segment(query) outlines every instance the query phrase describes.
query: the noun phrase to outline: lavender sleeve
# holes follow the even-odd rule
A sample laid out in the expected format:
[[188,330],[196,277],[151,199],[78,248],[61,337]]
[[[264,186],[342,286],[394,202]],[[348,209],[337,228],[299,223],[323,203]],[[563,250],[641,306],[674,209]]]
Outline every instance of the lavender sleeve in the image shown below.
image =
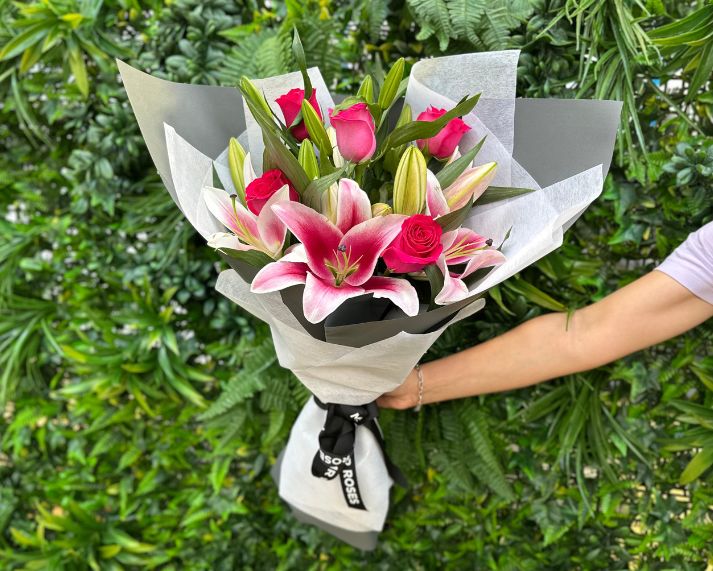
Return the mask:
[[713,305],[713,221],[689,235],[687,239],[666,258],[656,269],[670,276],[698,297]]

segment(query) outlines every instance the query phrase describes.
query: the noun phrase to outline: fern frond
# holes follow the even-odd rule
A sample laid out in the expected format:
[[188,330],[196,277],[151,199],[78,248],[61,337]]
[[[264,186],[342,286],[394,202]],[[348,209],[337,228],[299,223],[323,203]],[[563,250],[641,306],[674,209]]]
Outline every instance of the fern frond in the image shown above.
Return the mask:
[[[503,497],[511,501],[515,498],[512,489],[506,479],[504,471],[495,453],[493,444],[489,436],[489,429],[485,415],[472,400],[459,405],[458,416],[465,430],[466,436],[475,450],[486,472],[477,467],[474,471],[480,480],[485,475],[484,484]],[[472,465],[478,464],[478,459],[473,459]]]

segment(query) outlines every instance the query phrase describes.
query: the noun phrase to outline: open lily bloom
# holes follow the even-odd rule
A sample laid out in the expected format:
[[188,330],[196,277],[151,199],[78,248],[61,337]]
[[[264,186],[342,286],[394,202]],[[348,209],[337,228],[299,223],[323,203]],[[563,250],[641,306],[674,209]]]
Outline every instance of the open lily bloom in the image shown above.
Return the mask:
[[[435,298],[436,307],[420,304],[408,280],[375,275],[380,254],[399,231],[402,217],[390,215],[373,218],[368,198],[355,183],[343,179],[321,202],[325,216],[302,204],[276,198],[256,216],[232,205],[230,195],[237,192],[230,177],[227,141],[234,136],[251,155],[255,172],[262,174],[263,149],[273,147],[236,89],[167,83],[120,64],[123,80],[149,150],[167,189],[191,224],[215,246],[249,253],[256,250],[274,259],[259,271],[237,259],[218,278],[215,289],[270,326],[277,357],[323,403],[360,406],[397,387],[447,327],[478,312],[485,303],[481,295],[561,245],[565,232],[601,191],[611,157],[621,104],[607,101],[515,99],[518,51],[458,55],[424,60],[413,65],[404,98],[415,116],[428,108],[453,109],[465,95],[482,93],[475,110],[461,117],[468,126],[451,161],[485,140],[477,156],[477,165],[462,172],[447,188],[441,189],[434,174],[427,175],[426,212],[439,221],[484,192],[488,185],[533,189],[531,193],[498,202],[476,205],[459,228],[444,230],[438,263],[445,285]],[[391,476],[385,468],[377,437],[364,426],[355,427],[354,460],[365,510],[347,506],[340,480],[315,477],[311,470],[326,412],[310,399],[296,421],[275,476],[281,497],[292,507],[297,518],[320,526],[344,540],[363,549],[373,548],[386,517]],[[275,100],[292,89],[303,87],[303,77],[298,72],[253,82],[277,116],[281,114]],[[320,109],[336,107],[318,70],[308,70]],[[224,189],[204,200],[203,187],[212,186],[215,170]],[[338,154],[326,131],[320,155]],[[287,229],[301,244],[284,253]],[[501,252],[490,247],[483,236],[503,246]],[[388,212],[389,206],[381,203],[375,212]],[[484,277],[476,270],[493,267]],[[296,190],[303,193],[311,179]],[[348,166],[335,159],[333,167]]]
[[399,232],[404,217],[393,215],[362,219],[370,215],[370,208],[360,208],[357,192],[352,193],[353,185],[345,183],[346,192],[340,196],[337,225],[332,224],[327,217],[300,203],[281,202],[272,206],[273,211],[302,244],[290,254],[289,259],[269,264],[259,271],[252,282],[251,291],[257,294],[276,291],[298,284],[304,284],[303,305],[305,318],[312,323],[320,323],[347,299],[371,293],[376,298],[389,298],[408,315],[416,315],[419,309],[418,296],[412,285],[405,279],[373,276],[378,258]]
[[[479,269],[501,265],[506,261],[505,255],[492,247],[492,242],[469,228],[464,227],[443,233],[441,240],[444,250],[438,260],[437,265],[444,277],[443,289],[433,298],[436,304],[445,305],[466,299],[471,293],[463,280]],[[492,163],[466,170],[461,176],[463,180],[456,180],[444,194],[435,175],[428,170],[426,206],[428,213],[436,219],[464,206],[471,200],[476,200],[485,190],[495,174],[495,164]],[[465,264],[465,269],[459,273],[453,271],[449,266],[456,266]],[[452,208],[445,195],[450,191],[450,197],[456,197]]]
[[272,210],[272,206],[283,201],[289,201],[289,188],[285,185],[270,198],[257,216],[251,212],[234,197],[229,196],[224,190],[208,187],[203,189],[203,198],[211,214],[233,233],[215,233],[208,238],[208,245],[217,249],[237,251],[248,251],[252,250],[264,253],[275,260],[281,257],[286,235],[286,226]]

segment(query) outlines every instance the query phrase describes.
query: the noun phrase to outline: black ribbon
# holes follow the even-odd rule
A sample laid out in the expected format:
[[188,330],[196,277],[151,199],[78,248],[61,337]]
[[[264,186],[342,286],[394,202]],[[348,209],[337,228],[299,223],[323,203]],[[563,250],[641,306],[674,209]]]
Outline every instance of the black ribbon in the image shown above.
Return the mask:
[[375,401],[361,406],[323,403],[315,395],[314,400],[319,407],[327,411],[327,416],[319,437],[319,448],[313,460],[312,467],[312,475],[332,480],[339,475],[343,493],[348,506],[354,509],[366,510],[358,487],[354,449],[357,426],[363,426],[371,431],[380,447],[389,476],[402,487],[407,487],[407,481],[398,467],[391,461],[386,452],[383,436],[377,421],[378,407]]

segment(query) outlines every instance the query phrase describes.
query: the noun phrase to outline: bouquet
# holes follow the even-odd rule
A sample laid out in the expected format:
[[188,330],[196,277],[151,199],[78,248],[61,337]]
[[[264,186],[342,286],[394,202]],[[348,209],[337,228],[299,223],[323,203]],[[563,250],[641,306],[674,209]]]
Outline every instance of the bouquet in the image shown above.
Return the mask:
[[559,246],[564,232],[600,193],[611,158],[621,105],[616,102],[514,99],[518,51],[459,55],[416,62],[405,79],[405,60],[398,60],[381,81],[366,75],[357,93],[335,102],[317,69],[307,68],[297,33],[292,46],[300,72],[254,81],[243,77],[238,89],[176,84],[153,78],[119,62],[121,74],[147,146],[169,193],[192,225],[231,267],[220,274],[215,289],[269,325],[280,364],[292,371],[315,396],[306,403],[273,470],[280,494],[300,520],[309,522],[360,548],[373,549],[388,512],[390,486],[406,482],[386,454],[375,398],[397,387],[446,328],[483,308],[483,293]]

